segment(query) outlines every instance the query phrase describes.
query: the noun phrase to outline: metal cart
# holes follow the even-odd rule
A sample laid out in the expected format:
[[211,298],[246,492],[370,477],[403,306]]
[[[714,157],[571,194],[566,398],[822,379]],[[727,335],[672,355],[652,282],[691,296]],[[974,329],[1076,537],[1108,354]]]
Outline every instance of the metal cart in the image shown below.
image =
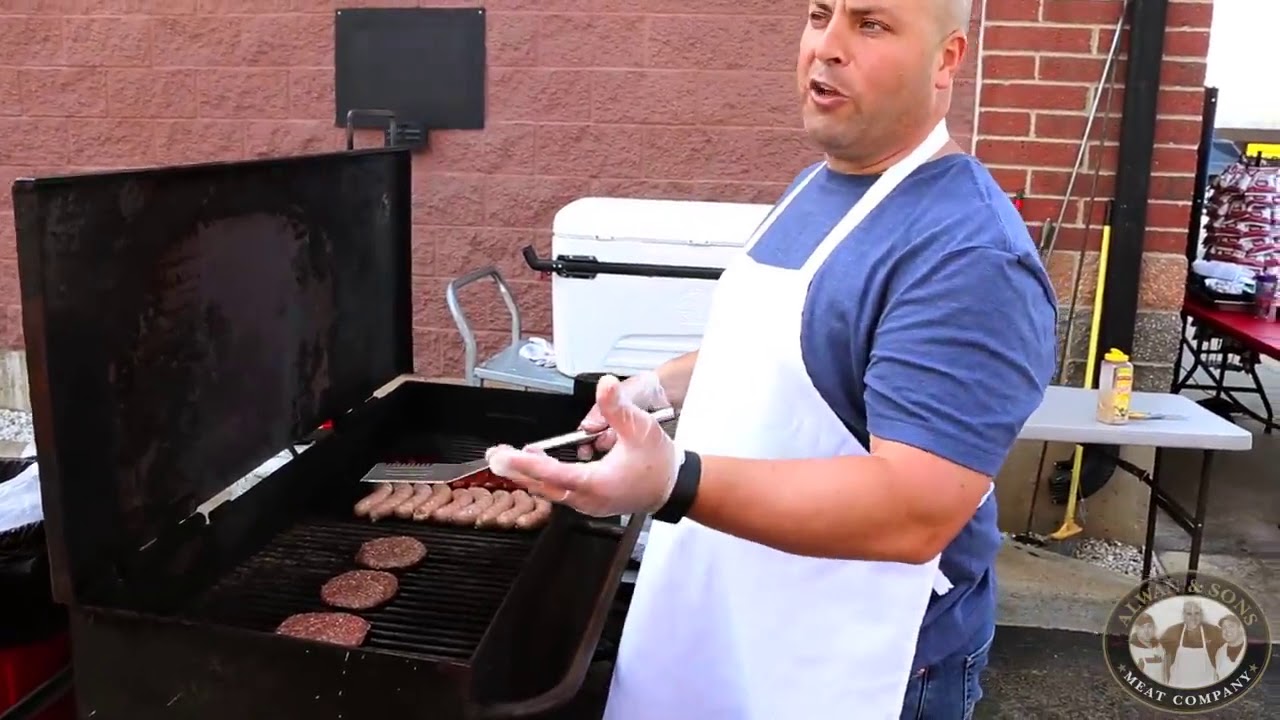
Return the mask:
[[[446,290],[446,300],[449,311],[463,339],[465,358],[465,380],[468,385],[483,386],[487,381],[553,393],[574,394],[574,379],[553,368],[543,367],[521,356],[520,349],[528,340],[522,333],[522,317],[512,290],[495,266],[486,266],[459,277],[449,283]],[[458,299],[458,292],[466,286],[486,278],[492,278],[508,311],[511,323],[510,344],[497,354],[482,362],[477,362],[478,352],[476,338]]]

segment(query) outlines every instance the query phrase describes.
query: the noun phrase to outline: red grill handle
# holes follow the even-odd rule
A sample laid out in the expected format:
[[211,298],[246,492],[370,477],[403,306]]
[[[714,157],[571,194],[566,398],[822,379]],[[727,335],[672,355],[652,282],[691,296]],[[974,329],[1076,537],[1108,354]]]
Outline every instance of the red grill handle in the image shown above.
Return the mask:
[[541,694],[525,700],[478,706],[474,717],[486,720],[509,720],[534,716],[539,716],[568,704],[580,691],[608,617],[609,612],[623,573],[630,559],[630,550],[638,536],[645,519],[644,515],[632,515],[622,535],[619,551],[610,566],[608,576],[613,580],[603,585],[596,599],[585,629],[564,677],[552,688]]

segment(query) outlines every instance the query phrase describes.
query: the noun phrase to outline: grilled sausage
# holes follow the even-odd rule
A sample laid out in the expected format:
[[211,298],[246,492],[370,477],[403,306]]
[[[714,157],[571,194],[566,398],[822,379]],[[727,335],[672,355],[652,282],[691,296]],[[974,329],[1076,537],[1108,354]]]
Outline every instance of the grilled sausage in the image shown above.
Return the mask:
[[492,492],[493,500],[491,504],[477,517],[475,525],[478,528],[489,528],[496,526],[496,520],[500,515],[513,507],[514,501],[511,491],[500,489]]
[[450,522],[455,513],[474,501],[474,497],[468,489],[456,489],[452,491],[452,500],[447,504],[439,508],[432,513],[431,520],[438,522],[446,523]]
[[435,511],[451,502],[453,495],[452,489],[446,484],[431,485],[432,493],[428,499],[413,510],[412,519],[416,521],[425,521],[430,519]]
[[394,489],[390,496],[384,500],[374,505],[369,514],[369,518],[374,521],[390,516],[400,504],[412,497],[414,488],[412,483],[393,483]]
[[499,515],[495,522],[497,526],[506,529],[514,528],[516,519],[528,512],[534,509],[535,505],[532,496],[523,490],[517,490],[512,493],[513,502],[513,506],[508,510]]
[[356,503],[354,507],[354,512],[356,516],[361,517],[367,516],[372,509],[378,504],[387,499],[392,493],[394,489],[391,483],[381,483],[375,487],[371,493]]
[[473,502],[458,510],[451,519],[452,524],[467,526],[472,526],[482,512],[493,504],[493,494],[488,490],[481,487],[472,487],[467,491],[473,496]]
[[541,497],[533,497],[535,508],[515,519],[515,528],[523,530],[530,530],[538,528],[542,526],[551,518],[552,507],[551,502]]
[[404,519],[408,519],[412,517],[415,509],[420,505],[427,501],[433,494],[433,487],[429,484],[419,483],[414,485],[413,493],[411,497],[403,502],[394,509],[394,514],[398,517]]

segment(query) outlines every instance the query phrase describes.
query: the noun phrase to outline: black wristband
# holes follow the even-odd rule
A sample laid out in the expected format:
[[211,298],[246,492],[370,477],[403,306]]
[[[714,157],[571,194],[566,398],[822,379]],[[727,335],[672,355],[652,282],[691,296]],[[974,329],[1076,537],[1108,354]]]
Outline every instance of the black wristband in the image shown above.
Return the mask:
[[688,512],[692,506],[699,487],[701,475],[701,458],[696,452],[684,451],[684,460],[679,468],[671,494],[666,502],[653,515],[654,520],[673,524],[679,522]]

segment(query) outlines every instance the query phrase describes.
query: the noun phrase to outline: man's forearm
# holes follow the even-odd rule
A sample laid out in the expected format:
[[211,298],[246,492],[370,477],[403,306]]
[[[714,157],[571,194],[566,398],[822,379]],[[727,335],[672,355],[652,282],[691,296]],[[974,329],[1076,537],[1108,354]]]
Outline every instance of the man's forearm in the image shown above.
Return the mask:
[[688,517],[708,527],[793,554],[820,557],[900,562],[918,564],[930,561],[955,537],[968,519],[957,516],[956,508],[971,501],[974,492],[899,473],[890,460],[870,455],[800,460],[754,460],[709,456],[702,457],[702,481]]
[[693,369],[699,352],[695,350],[667,361],[654,370],[658,376],[665,395],[674,408],[678,409],[682,407],[688,388]]

